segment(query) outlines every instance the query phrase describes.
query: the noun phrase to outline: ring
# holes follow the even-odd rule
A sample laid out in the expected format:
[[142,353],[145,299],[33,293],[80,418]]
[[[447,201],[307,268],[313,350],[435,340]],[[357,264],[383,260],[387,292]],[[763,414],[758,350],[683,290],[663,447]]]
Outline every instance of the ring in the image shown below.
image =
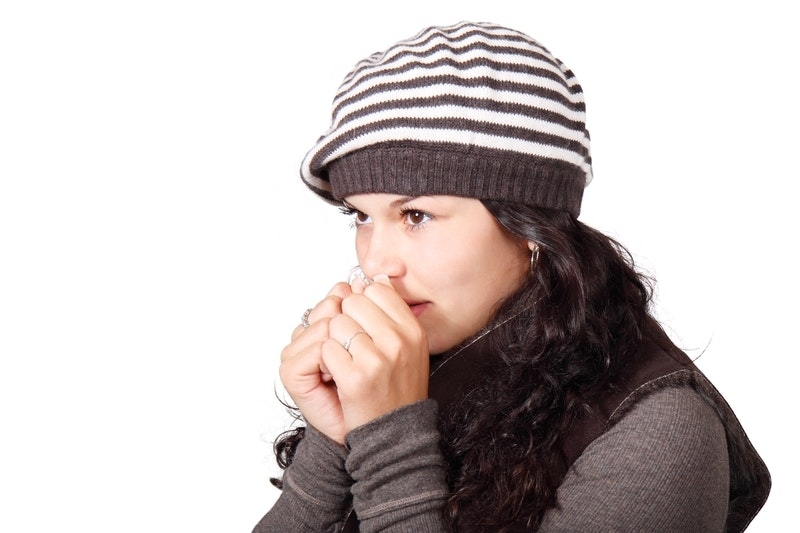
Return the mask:
[[304,329],[308,328],[310,326],[309,317],[310,313],[312,310],[312,308],[308,308],[303,314],[301,318],[301,324]]
[[358,335],[361,334],[366,334],[366,332],[362,330],[359,330],[352,335],[342,344],[343,348],[349,352],[350,347],[354,338]]

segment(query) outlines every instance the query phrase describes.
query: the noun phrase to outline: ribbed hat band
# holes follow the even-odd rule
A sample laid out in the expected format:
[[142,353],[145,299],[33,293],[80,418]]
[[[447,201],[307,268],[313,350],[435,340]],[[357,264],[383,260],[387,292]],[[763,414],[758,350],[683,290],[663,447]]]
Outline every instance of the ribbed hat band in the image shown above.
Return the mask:
[[378,192],[401,194],[442,194],[512,201],[579,214],[583,190],[592,178],[589,136],[585,126],[585,107],[582,91],[573,74],[536,41],[517,31],[490,24],[465,22],[451,26],[427,28],[415,36],[360,61],[344,80],[334,100],[331,125],[305,157],[300,176],[313,191],[334,204],[351,194]]

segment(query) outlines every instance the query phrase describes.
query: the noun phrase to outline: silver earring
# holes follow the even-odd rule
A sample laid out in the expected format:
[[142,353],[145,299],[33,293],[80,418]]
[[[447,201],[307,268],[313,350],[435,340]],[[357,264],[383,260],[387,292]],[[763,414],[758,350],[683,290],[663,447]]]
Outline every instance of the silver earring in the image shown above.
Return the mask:
[[534,247],[531,251],[530,264],[530,273],[534,273],[535,270],[538,263],[539,257],[539,250],[538,246]]

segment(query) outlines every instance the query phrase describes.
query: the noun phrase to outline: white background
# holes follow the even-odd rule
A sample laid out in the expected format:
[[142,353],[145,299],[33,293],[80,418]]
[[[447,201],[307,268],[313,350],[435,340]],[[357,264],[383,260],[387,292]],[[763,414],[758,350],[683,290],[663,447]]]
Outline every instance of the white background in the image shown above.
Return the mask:
[[537,38],[576,73],[586,93],[596,178],[586,191],[582,220],[620,239],[659,281],[658,314],[685,348],[727,398],[773,473],[773,493],[750,531],[786,531],[796,520],[796,422],[798,297],[796,243],[798,89],[796,19],[787,10],[791,2],[444,1],[292,3],[244,1],[30,2],[3,2],[0,13],[0,531],[249,531],[278,494],[266,479],[276,473],[270,441],[288,420],[276,399],[278,355],[301,314],[355,263],[348,220],[304,188],[296,174],[301,158],[328,123],[329,102],[340,80],[357,60],[429,25],[479,19],[511,26]]

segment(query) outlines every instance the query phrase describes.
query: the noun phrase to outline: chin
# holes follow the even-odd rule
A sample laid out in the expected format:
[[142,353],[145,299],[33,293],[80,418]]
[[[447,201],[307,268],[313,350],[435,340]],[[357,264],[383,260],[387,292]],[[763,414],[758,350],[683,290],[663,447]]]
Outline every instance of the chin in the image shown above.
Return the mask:
[[429,340],[429,353],[432,355],[437,355],[446,352],[458,344],[453,342],[448,342],[441,340],[431,339],[433,340]]

